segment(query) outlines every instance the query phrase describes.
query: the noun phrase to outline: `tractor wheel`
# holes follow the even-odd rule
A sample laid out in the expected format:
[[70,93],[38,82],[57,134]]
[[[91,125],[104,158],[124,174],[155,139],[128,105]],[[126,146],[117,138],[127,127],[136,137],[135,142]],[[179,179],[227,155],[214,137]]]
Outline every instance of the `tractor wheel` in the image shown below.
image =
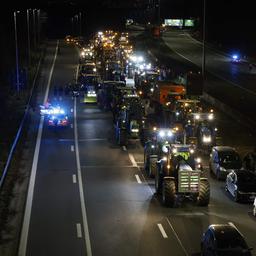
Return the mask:
[[157,194],[160,194],[162,191],[162,184],[163,186],[162,182],[163,182],[160,172],[160,170],[161,166],[157,166],[155,176],[155,189]]
[[157,159],[155,158],[150,158],[148,172],[149,177],[154,178],[157,171]]
[[175,180],[171,178],[167,177],[169,178],[164,178],[162,189],[162,204],[167,207],[174,207],[176,195],[176,191]]
[[200,179],[199,190],[199,194],[197,200],[198,207],[199,206],[208,206],[210,198],[210,184],[208,180],[206,179]]

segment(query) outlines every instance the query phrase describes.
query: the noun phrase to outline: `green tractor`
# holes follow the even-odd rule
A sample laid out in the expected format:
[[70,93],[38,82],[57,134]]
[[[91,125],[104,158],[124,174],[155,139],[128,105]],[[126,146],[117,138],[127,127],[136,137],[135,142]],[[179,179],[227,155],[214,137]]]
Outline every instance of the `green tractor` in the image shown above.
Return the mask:
[[206,206],[209,204],[210,196],[210,185],[208,179],[203,176],[202,165],[201,167],[200,159],[194,156],[196,150],[190,145],[174,144],[168,145],[167,144],[162,146],[162,153],[160,158],[157,162],[157,168],[155,176],[155,185],[156,193],[161,196],[161,201],[164,206],[169,207],[174,207],[179,200],[177,199],[189,199],[196,203],[199,206]]
[[175,142],[176,140],[176,133],[175,135],[176,130],[175,129],[165,128],[158,129],[154,126],[151,131],[151,135],[149,139],[145,142],[144,147],[144,168],[149,177],[154,178],[156,173],[157,166],[157,162],[161,156],[162,154],[162,148],[164,145],[168,145]]
[[143,122],[144,109],[140,99],[139,96],[135,95],[126,95],[124,96],[123,97],[123,101],[120,107],[120,109],[117,115],[117,118],[115,127],[115,131],[117,143],[121,146],[126,146],[130,140],[140,140],[140,135],[142,128],[143,125],[142,120]]

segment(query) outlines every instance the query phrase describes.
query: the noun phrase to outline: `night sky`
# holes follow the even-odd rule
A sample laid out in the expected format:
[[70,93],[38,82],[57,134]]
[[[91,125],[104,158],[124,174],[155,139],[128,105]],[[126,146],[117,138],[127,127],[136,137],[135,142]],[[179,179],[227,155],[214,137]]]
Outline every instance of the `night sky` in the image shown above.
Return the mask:
[[[47,13],[48,19],[47,33],[48,37],[62,37],[72,31],[71,18],[80,11],[82,13],[83,23],[82,27],[83,35],[90,36],[94,31],[107,28],[118,29],[122,30],[124,27],[125,19],[130,17],[140,21],[150,18],[154,20],[155,17],[146,17],[146,11],[147,6],[153,6],[156,0],[101,0],[85,1],[77,0],[69,1],[59,0],[45,1],[41,0],[37,1],[31,1],[25,0],[19,3],[13,3],[9,2],[10,10],[16,9],[39,8]],[[206,0],[207,6],[206,10],[207,28],[207,40],[227,44],[234,48],[242,48],[248,50],[254,51],[254,46],[256,42],[256,36],[254,30],[256,23],[254,11],[253,1],[249,0],[238,1],[226,0]],[[161,0],[161,18],[191,18],[189,17],[201,18],[203,9],[203,0]]]

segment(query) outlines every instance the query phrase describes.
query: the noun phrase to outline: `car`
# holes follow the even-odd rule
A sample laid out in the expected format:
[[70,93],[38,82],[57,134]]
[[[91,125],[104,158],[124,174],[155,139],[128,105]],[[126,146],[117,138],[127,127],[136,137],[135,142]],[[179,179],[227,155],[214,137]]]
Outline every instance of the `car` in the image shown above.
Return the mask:
[[228,173],[232,170],[237,169],[241,169],[242,167],[242,161],[240,156],[236,150],[235,148],[228,146],[213,146],[210,154],[209,165],[210,172],[216,175],[217,179],[220,180],[225,180]]
[[236,202],[240,201],[253,202],[256,196],[256,174],[251,171],[242,169],[239,170],[233,170],[227,175],[226,179],[226,183],[225,187],[226,191],[230,193],[233,197]]
[[235,226],[235,225],[231,223],[225,224],[211,224],[204,233],[201,240],[201,255],[204,256],[252,256],[251,252],[252,248],[249,247],[246,242],[244,236],[240,232]]
[[68,116],[64,114],[53,114],[51,115],[50,115],[47,121],[48,123],[48,127],[67,127],[69,124]]

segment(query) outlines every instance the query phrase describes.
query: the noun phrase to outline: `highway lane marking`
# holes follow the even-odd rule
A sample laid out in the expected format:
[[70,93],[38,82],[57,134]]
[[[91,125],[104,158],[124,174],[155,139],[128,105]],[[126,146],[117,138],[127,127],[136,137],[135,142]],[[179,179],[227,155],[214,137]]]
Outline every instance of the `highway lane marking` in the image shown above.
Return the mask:
[[82,234],[81,225],[82,224],[78,223],[76,225],[77,232],[77,236],[78,238],[82,238]]
[[76,70],[75,80],[77,84],[78,79],[79,67],[79,65],[77,65]]
[[[43,128],[44,118],[45,117],[41,116],[37,137],[35,149],[30,177],[26,203],[24,216],[23,220],[21,233],[19,247],[18,256],[25,256],[26,254],[29,229],[31,215],[33,198],[35,183],[37,169],[39,154],[41,142]],[[57,53],[59,41],[57,41],[57,44],[55,50],[55,55],[53,61],[48,79],[47,84],[46,90],[44,98],[44,103],[47,101],[49,93],[50,85],[57,55]]]
[[73,124],[70,125],[71,129],[73,129]]
[[162,225],[163,224],[158,223],[157,225],[164,239],[165,238],[166,239],[167,237],[168,239],[168,237]]
[[138,183],[141,184],[142,183],[140,178],[139,175],[136,174],[135,176]]
[[108,139],[106,138],[92,138],[88,139],[79,139],[78,141],[82,142],[91,141],[105,141]]
[[74,145],[71,145],[71,151],[74,152]]
[[111,165],[112,166],[106,165],[84,165],[80,167],[83,168],[138,168],[137,166],[131,165],[117,166],[119,165],[115,166]]
[[75,174],[73,174],[72,177],[73,183],[77,183],[77,179]]
[[190,213],[175,213],[170,215],[173,216],[204,216],[205,214],[206,213],[198,212],[193,212],[195,213],[192,212]]
[[130,153],[128,153],[129,158],[131,162],[134,167],[138,167],[138,166],[133,155]]
[[[255,96],[256,94],[256,93],[251,90],[248,89],[243,87],[238,84],[237,84],[232,81],[222,77],[222,76],[217,75],[217,74],[212,72],[208,70],[209,73],[224,81],[225,81],[230,84],[231,84],[236,87],[247,92],[247,93],[251,94]],[[197,65],[198,67],[198,65],[188,58],[186,57],[182,54],[173,49],[172,49],[175,53],[185,59],[191,63]]]
[[122,148],[124,151],[128,151],[127,150],[126,146],[122,146]]
[[186,256],[190,256],[189,255],[182,243],[173,227],[168,218],[166,217],[167,222],[172,230],[174,235],[175,235],[176,238],[181,247],[184,252]]
[[71,112],[72,114],[74,110],[73,109],[72,107],[70,111],[71,111]]
[[130,153],[128,155],[130,159],[130,160],[132,163],[132,167],[137,168],[141,173],[143,179],[146,184],[148,184],[148,188],[149,188],[151,194],[154,195],[154,193],[150,186],[145,177],[141,171],[139,166],[138,166],[136,161],[135,160],[134,156]]
[[92,256],[91,242],[90,241],[89,230],[87,217],[87,213],[85,205],[85,200],[83,187],[81,170],[80,159],[78,142],[78,138],[77,119],[77,100],[75,97],[74,104],[74,127],[75,147],[76,157],[77,169],[78,181],[79,187],[80,201],[82,214],[83,226],[84,231],[85,235],[85,241],[87,256]]

